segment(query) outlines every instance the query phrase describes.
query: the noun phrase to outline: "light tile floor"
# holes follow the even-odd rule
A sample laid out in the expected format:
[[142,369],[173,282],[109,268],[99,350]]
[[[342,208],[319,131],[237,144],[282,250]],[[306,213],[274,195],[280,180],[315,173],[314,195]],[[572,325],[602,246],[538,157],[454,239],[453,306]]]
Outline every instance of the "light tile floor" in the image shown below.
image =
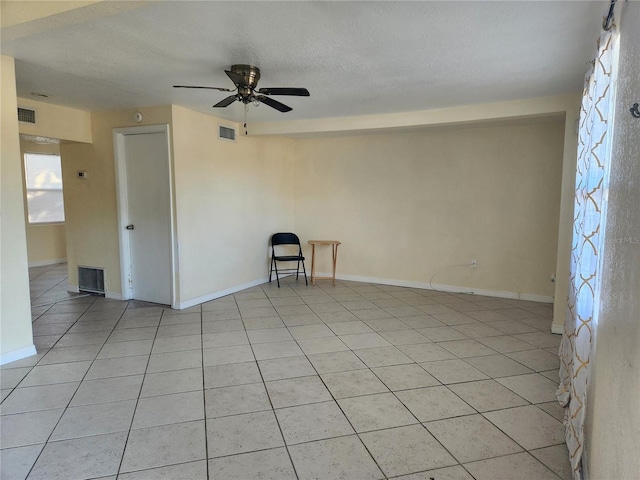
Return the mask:
[[422,479],[477,480],[570,478],[561,411],[553,396],[557,380],[559,337],[549,334],[551,307],[538,303],[353,282],[321,283],[315,287],[284,278],[281,289],[270,283],[179,312],[148,303],[114,301],[95,296],[81,297],[66,292],[66,265],[31,269],[33,326],[38,355],[1,367],[1,479],[10,479],[255,479]]

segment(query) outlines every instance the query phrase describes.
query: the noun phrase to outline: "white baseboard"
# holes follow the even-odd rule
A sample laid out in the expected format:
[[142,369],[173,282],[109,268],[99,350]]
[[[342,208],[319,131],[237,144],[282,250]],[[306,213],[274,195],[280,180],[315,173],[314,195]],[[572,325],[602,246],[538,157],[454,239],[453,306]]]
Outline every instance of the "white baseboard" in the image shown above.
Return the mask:
[[37,353],[35,345],[32,345],[0,355],[0,365],[3,365],[20,360],[36,354]]
[[114,292],[106,291],[105,294],[105,298],[109,299],[118,300],[123,300],[123,298],[122,293],[118,292]]
[[61,258],[57,259],[53,259],[34,262],[30,262],[28,265],[29,268],[43,266],[53,265],[58,264],[65,263],[67,262],[67,258]]
[[269,278],[265,277],[247,283],[234,286],[224,290],[215,292],[202,296],[183,301],[178,304],[177,309],[181,310],[219,298],[235,293],[242,290],[263,284],[267,282]]
[[[473,288],[439,284],[431,284],[420,282],[407,281],[392,279],[385,279],[374,277],[368,277],[348,275],[336,275],[336,279],[414,288],[481,295],[492,297],[526,300],[544,303],[553,303],[553,297],[522,293],[477,289]],[[238,292],[242,290],[263,284],[268,282],[268,278],[264,277],[242,284],[238,285],[202,296],[179,302],[174,308],[181,310]],[[117,292],[106,292],[106,298],[118,300],[122,300],[122,294]],[[331,273],[317,272],[317,276],[331,276]],[[71,286],[68,288],[75,288]]]
[[554,324],[552,323],[551,329],[551,333],[556,334],[563,334],[564,332],[564,325],[562,324]]
[[[116,300],[123,300],[122,294],[119,292],[112,292],[109,291],[105,292],[105,298]],[[73,293],[80,293],[79,288],[78,286],[70,285],[67,286],[67,291]],[[86,293],[88,292],[83,292]]]
[[[393,279],[385,279],[374,277],[369,277],[337,274],[335,279],[370,283],[424,289],[427,290],[436,290],[440,291],[462,293],[479,295],[492,297],[524,300],[545,303],[553,303],[553,297],[533,294],[513,292],[487,290],[468,287],[456,286],[440,284],[433,284]],[[331,273],[317,272],[316,276],[331,276]]]
[[[104,298],[108,298],[112,300],[122,300],[122,294],[119,292],[105,292],[104,294]],[[67,292],[76,293],[80,293],[80,290],[77,285],[67,285]],[[87,292],[82,292],[85,293],[89,293]]]

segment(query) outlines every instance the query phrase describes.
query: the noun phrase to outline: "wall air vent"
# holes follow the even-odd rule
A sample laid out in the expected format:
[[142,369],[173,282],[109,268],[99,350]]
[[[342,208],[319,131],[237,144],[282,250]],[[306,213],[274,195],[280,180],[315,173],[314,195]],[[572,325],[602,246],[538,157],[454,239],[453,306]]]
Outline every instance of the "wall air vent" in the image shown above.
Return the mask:
[[18,115],[18,121],[27,123],[34,124],[36,123],[35,110],[18,107],[17,111]]
[[80,292],[86,292],[100,294],[105,294],[104,281],[104,270],[99,268],[91,267],[82,267],[78,266],[78,278],[79,286],[78,288]]
[[226,127],[221,125],[219,125],[219,133],[218,137],[222,140],[231,141],[235,142],[236,138],[236,130],[233,128]]

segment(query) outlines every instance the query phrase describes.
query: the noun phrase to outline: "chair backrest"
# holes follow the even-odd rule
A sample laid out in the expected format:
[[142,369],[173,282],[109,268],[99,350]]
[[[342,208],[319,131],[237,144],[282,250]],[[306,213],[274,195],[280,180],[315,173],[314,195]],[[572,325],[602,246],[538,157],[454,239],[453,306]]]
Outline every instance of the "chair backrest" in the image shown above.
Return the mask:
[[300,246],[300,241],[297,235],[293,233],[274,233],[271,238],[271,242],[272,246],[279,245],[295,245]]

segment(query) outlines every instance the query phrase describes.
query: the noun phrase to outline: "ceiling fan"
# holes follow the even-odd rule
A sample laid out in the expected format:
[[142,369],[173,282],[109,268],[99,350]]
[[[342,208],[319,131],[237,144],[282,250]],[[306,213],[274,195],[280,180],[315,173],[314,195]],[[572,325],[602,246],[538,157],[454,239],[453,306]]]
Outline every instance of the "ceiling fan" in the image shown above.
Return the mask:
[[252,65],[232,65],[230,70],[224,70],[236,87],[235,89],[216,87],[200,86],[174,85],[174,88],[184,88],[209,89],[230,92],[236,92],[212,106],[215,108],[222,107],[226,107],[236,101],[240,101],[246,105],[253,103],[256,105],[263,103],[281,112],[287,112],[292,110],[292,108],[269,97],[273,95],[304,96],[310,96],[309,91],[305,88],[261,88],[256,90],[258,82],[260,78],[260,68],[253,66]]

